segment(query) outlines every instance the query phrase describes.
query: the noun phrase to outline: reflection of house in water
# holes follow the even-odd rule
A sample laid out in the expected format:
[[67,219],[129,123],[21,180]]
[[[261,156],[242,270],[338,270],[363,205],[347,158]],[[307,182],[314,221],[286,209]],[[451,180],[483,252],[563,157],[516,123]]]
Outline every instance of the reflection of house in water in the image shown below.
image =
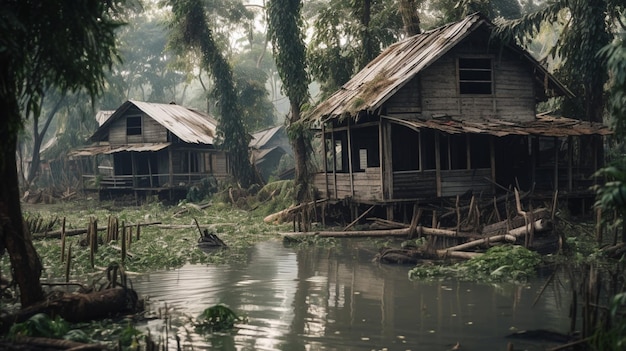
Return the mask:
[[129,193],[140,194],[159,193],[170,197],[182,194],[191,186],[210,176],[220,180],[228,176],[228,159],[224,152],[216,149],[214,145],[217,121],[205,113],[174,104],[149,103],[129,100],[111,114],[103,113],[98,115],[100,126],[91,138],[93,145],[71,151],[71,155],[82,159],[83,185],[84,190],[94,190],[102,193]]
[[554,191],[571,196],[589,195],[590,177],[601,163],[602,136],[610,132],[601,124],[548,115],[537,115],[536,104],[554,96],[570,96],[571,92],[552,76],[527,52],[512,42],[504,42],[492,36],[494,26],[480,14],[473,14],[460,21],[408,38],[389,47],[331,96],[316,107],[309,116],[321,130],[323,167],[314,177],[314,184],[323,197],[333,200],[351,199],[356,203],[378,205],[387,208],[387,217],[393,217],[393,208],[439,197],[454,196],[470,192],[487,195],[518,184],[524,189]]
[[266,183],[269,179],[271,175],[279,178],[283,178],[281,171],[279,167],[281,159],[286,155],[292,156],[293,154],[284,126],[277,126],[256,132],[252,134],[252,139],[249,144],[251,151],[252,162]]

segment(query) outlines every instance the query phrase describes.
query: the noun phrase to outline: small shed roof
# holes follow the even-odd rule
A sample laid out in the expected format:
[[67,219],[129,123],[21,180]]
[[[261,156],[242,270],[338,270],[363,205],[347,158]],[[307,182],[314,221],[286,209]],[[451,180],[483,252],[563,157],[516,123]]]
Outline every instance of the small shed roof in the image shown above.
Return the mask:
[[188,143],[203,144],[213,144],[216,133],[217,121],[206,113],[178,105],[174,104],[151,103],[131,100],[128,100],[117,109],[98,129],[90,139],[96,141],[105,135],[111,123],[121,117],[130,108],[134,106],[163,126],[183,141]]
[[[408,38],[390,46],[332,95],[328,99],[321,103],[309,114],[308,118],[315,120],[357,115],[359,111],[373,112],[377,109],[394,94],[421,71],[433,63],[477,29],[484,25],[490,32],[494,26],[490,21],[479,13],[475,13],[458,22],[446,25]],[[563,95],[572,93],[548,73],[546,69],[527,52],[511,42],[508,47],[518,52],[534,66],[537,76],[552,89]]]
[[256,132],[252,134],[252,138],[248,146],[255,149],[262,149],[276,134],[284,126],[276,126],[260,131]]
[[382,116],[391,122],[403,125],[416,130],[424,128],[435,129],[450,134],[459,134],[463,133],[492,135],[500,137],[510,135],[528,135],[558,137],[589,135],[608,135],[612,133],[610,129],[601,123],[588,122],[575,119],[545,115],[538,115],[536,119],[529,121],[522,121],[518,122],[493,119],[469,120],[457,120],[447,117],[424,119],[410,119]]

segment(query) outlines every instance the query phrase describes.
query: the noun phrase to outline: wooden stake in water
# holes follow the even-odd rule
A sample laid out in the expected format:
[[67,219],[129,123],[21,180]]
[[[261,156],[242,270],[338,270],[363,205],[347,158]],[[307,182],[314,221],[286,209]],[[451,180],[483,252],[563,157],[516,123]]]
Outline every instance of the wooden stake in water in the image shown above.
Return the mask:
[[70,243],[68,250],[66,261],[65,270],[66,279],[65,280],[66,283],[69,282],[70,271],[72,254],[72,244]]
[[61,262],[63,263],[65,260],[65,252],[66,238],[65,231],[66,217],[63,217],[61,232]]
[[122,222],[122,227],[121,246],[121,259],[122,263],[124,263],[126,255],[126,232],[124,224],[124,222]]

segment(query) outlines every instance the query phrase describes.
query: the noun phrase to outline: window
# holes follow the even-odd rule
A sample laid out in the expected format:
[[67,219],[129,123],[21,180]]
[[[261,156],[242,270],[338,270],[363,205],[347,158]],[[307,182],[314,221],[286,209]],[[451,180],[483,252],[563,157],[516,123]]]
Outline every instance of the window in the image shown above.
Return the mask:
[[128,116],[126,120],[127,135],[141,135],[142,133],[142,117],[140,116]]
[[459,78],[459,90],[460,94],[481,94],[488,95],[492,94],[492,64],[490,58],[459,58],[458,62]]

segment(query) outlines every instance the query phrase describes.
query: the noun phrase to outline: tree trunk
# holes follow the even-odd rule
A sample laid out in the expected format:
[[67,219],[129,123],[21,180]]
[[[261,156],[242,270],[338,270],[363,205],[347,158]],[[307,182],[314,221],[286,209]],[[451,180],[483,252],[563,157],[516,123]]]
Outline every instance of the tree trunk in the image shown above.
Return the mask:
[[[44,296],[39,280],[42,269],[42,265],[34,247],[30,236],[26,231],[22,217],[16,160],[17,136],[21,123],[17,102],[5,91],[0,91],[0,110],[4,114],[2,126],[0,130],[0,177],[2,181],[0,185],[0,246],[0,252],[4,252],[5,247],[8,252],[14,277],[20,289],[20,296],[22,307],[26,307],[43,300]],[[6,72],[1,72],[0,83],[9,83],[4,79],[10,75]]]
[[[310,189],[310,177],[307,165],[307,141],[301,130],[298,130],[293,138],[290,138],[294,152],[295,164],[296,203],[305,204],[312,200]],[[296,126],[297,129],[302,127],[298,125],[301,113],[299,103],[291,102],[291,117],[290,126]],[[304,208],[301,212],[300,223],[304,232],[309,231],[309,212],[307,208]]]
[[399,11],[403,21],[404,31],[407,36],[413,36],[421,33],[420,24],[420,20],[418,16],[415,0],[401,0],[399,3]]
[[62,104],[65,99],[65,95],[63,94],[56,103],[52,110],[48,114],[40,133],[38,127],[39,118],[35,115],[33,119],[33,146],[31,163],[29,167],[28,174],[26,181],[27,187],[31,184],[38,174],[40,165],[40,151],[43,140],[53,118],[61,107]]

